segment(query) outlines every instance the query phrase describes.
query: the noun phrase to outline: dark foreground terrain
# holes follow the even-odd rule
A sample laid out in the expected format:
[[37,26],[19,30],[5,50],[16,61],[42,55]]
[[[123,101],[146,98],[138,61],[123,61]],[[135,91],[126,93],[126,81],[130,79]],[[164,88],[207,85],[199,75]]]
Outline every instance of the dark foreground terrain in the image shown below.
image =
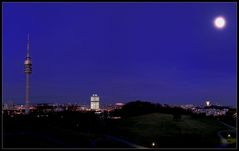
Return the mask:
[[20,115],[12,117],[8,116],[4,116],[4,130],[3,147],[10,148],[77,148],[108,147],[110,148],[115,146],[123,148],[128,148],[129,146],[118,141],[112,140],[105,136],[104,137],[105,131],[102,126],[104,125],[102,120],[94,115],[94,113],[82,113],[66,112],[64,113],[54,113],[25,115]]
[[[221,147],[221,142],[220,138],[217,133],[221,131],[224,131],[224,136],[228,141],[227,147],[235,147],[235,141],[236,133],[215,119],[209,118],[193,118],[188,115],[183,115],[180,120],[174,120],[172,114],[155,113],[143,115],[131,117],[129,118],[114,122],[114,126],[116,130],[114,131],[114,135],[120,136],[124,138],[132,141],[138,144],[149,147],[168,148],[214,148]],[[228,131],[231,134],[230,138],[227,138]]]
[[[159,113],[153,113],[135,116],[119,119],[111,119],[107,118],[102,114],[96,114],[93,112],[53,112],[51,113],[33,113],[29,115],[15,115],[12,117],[5,114],[3,118],[3,147],[6,148],[132,148],[136,147],[157,148],[199,148],[236,147],[236,137],[235,132],[231,130],[226,126],[215,119],[205,118],[194,118],[188,115],[184,115],[179,119],[175,120],[171,114]],[[222,138],[226,138],[228,142],[224,147],[218,134],[221,131]],[[230,131],[230,138],[226,137]]]

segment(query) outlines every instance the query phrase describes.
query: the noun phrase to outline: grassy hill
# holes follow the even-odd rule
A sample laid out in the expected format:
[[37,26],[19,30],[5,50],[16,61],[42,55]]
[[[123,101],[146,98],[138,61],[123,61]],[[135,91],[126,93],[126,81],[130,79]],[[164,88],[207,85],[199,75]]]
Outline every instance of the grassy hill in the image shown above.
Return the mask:
[[152,114],[142,115],[123,119],[114,123],[114,127],[117,127],[111,132],[115,135],[122,137],[122,138],[140,145],[148,147],[152,147],[152,142],[155,142],[155,147],[166,148],[183,147],[187,148],[192,147],[192,148],[197,147],[201,148],[208,147],[216,147],[220,142],[219,137],[218,139],[217,133],[219,130],[228,129],[224,125],[220,124],[217,120],[205,118],[201,119],[194,119],[187,115],[182,116],[181,120],[174,120],[171,114],[154,113]]

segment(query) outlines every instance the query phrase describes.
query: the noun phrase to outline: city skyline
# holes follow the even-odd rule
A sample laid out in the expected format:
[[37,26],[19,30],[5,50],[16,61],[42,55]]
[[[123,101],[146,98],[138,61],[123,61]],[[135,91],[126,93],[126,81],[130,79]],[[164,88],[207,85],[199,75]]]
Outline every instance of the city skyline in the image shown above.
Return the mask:
[[[3,3],[3,49],[2,53],[3,65],[3,102],[12,101],[16,103],[24,103],[24,86],[25,82],[23,68],[23,64],[27,48],[27,35],[29,31],[31,38],[31,55],[33,59],[34,71],[31,76],[31,86],[30,103],[36,103],[40,101],[67,103],[66,99],[76,96],[76,100],[90,102],[90,96],[95,93],[99,95],[103,104],[140,100],[166,104],[201,104],[208,100],[225,105],[236,105],[237,98],[236,91],[236,3]],[[212,21],[219,16],[225,17],[226,24],[223,29],[216,28]],[[36,96],[43,96],[42,99]]]

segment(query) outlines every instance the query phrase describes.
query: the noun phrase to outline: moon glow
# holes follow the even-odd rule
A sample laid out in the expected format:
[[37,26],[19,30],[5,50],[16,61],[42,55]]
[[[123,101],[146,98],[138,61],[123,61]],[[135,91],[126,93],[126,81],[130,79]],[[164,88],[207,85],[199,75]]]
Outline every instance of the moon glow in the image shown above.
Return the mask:
[[226,22],[225,18],[220,16],[221,17],[217,17],[214,21],[214,26],[217,28],[221,29],[225,27],[226,23]]

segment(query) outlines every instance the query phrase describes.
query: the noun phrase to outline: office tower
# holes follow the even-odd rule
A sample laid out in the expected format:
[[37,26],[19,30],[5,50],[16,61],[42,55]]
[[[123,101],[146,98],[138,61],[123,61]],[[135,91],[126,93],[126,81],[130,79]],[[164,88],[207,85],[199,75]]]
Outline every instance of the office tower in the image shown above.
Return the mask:
[[91,97],[91,109],[94,110],[99,110],[100,108],[99,107],[99,103],[100,99],[98,95],[97,94],[93,94]]

